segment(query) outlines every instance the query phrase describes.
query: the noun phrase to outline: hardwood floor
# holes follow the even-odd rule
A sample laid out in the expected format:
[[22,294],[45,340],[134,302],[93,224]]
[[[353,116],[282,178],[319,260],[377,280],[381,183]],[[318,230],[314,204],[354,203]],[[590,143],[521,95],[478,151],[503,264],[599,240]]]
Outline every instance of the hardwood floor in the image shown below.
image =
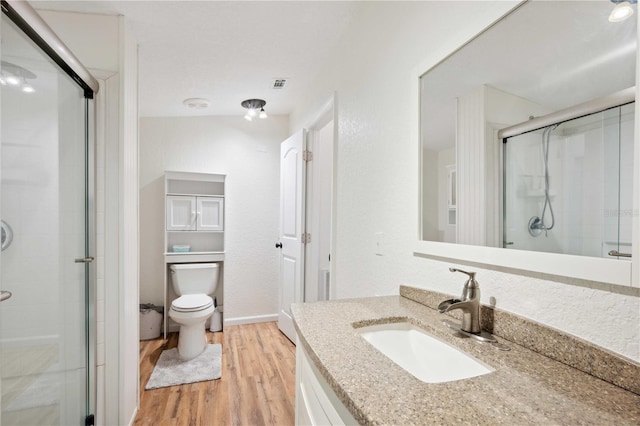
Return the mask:
[[171,333],[167,341],[162,338],[141,342],[140,347],[140,408],[133,425],[293,425],[295,400],[295,346],[277,329],[277,322],[224,327],[224,332],[207,333],[208,343],[222,343],[222,379],[149,390],[144,388],[162,351],[177,346],[177,333]]

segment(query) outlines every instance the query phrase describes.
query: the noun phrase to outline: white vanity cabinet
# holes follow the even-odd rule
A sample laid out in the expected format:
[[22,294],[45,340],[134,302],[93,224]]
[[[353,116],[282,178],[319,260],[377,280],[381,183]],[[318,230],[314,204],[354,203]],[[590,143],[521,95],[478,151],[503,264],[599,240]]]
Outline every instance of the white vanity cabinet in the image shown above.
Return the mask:
[[224,231],[224,198],[219,196],[197,196],[167,195],[166,200],[166,231]]
[[296,388],[295,425],[357,425],[358,423],[334,392],[313,363],[300,342],[299,337],[296,349]]

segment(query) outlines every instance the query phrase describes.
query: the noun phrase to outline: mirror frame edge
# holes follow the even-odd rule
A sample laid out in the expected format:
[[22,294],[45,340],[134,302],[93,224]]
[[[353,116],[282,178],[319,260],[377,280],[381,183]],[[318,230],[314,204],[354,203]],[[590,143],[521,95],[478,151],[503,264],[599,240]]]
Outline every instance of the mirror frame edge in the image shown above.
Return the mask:
[[[525,0],[510,8],[496,20],[483,28],[459,46],[439,60],[425,60],[413,69],[413,77],[417,83],[413,96],[417,95],[414,111],[413,139],[418,143],[418,165],[419,179],[417,239],[413,256],[418,257],[425,257],[475,263],[545,274],[599,282],[628,287],[640,287],[640,208],[640,108],[635,108],[634,157],[634,198],[633,202],[634,214],[632,237],[633,244],[631,261],[553,253],[507,249],[499,247],[478,246],[422,240],[423,181],[423,150],[421,136],[421,77],[522,6],[528,1]],[[640,92],[640,55],[636,54],[636,86],[635,101],[637,106]],[[636,36],[640,47],[640,30]],[[636,18],[640,25],[640,13]]]

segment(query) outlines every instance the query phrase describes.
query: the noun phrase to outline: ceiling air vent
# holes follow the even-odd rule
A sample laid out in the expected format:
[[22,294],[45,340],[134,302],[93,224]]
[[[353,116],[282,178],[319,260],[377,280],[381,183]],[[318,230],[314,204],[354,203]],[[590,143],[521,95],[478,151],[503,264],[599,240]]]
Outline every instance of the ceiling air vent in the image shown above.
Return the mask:
[[275,79],[272,88],[275,89],[283,89],[285,85],[286,81],[286,79]]

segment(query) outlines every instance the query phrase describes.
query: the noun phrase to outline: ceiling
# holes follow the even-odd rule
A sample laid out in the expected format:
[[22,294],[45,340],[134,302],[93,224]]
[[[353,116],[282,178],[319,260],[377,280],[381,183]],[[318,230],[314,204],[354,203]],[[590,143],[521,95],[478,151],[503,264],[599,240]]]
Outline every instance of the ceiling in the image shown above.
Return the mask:
[[[105,14],[121,14],[126,16],[139,45],[140,93],[140,115],[148,116],[238,115],[244,112],[239,102],[249,98],[260,98],[266,100],[265,110],[270,114],[289,114],[317,76],[323,65],[354,17],[362,6],[361,2],[325,1],[32,1],[32,6],[37,9]],[[181,101],[190,97],[207,98],[211,103],[208,109],[196,110],[185,107]],[[277,90],[272,88],[276,78],[287,79],[284,89]]]

